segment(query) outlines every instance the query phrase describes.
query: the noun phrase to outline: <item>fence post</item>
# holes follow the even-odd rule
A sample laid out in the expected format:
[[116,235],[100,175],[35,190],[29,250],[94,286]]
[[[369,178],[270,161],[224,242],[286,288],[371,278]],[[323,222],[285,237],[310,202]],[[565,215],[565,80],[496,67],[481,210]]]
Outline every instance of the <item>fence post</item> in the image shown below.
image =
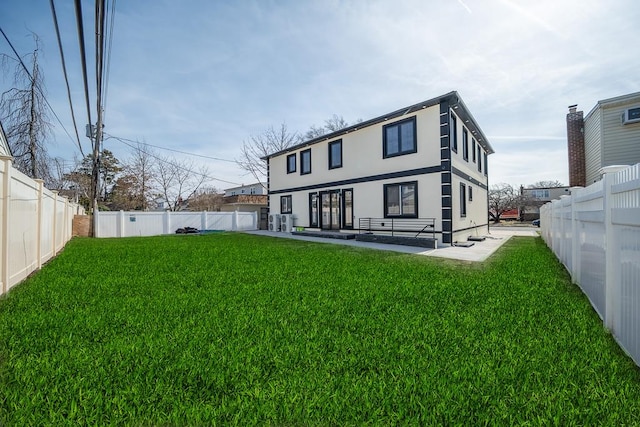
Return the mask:
[[602,169],[603,177],[603,203],[604,217],[605,239],[605,311],[604,322],[606,327],[615,334],[618,323],[617,319],[619,315],[619,281],[617,264],[618,250],[620,242],[612,222],[612,195],[611,188],[615,177],[615,173],[624,168],[619,166],[610,166]]
[[125,225],[124,220],[124,211],[120,210],[117,215],[116,220],[116,227],[117,237],[125,237],[124,234]]
[[237,231],[238,225],[238,211],[234,211],[233,213],[232,220],[232,231]]
[[163,219],[163,234],[171,234],[169,230],[171,226],[170,211],[166,210],[164,214]]
[[57,253],[56,233],[57,229],[57,220],[58,198],[58,191],[52,191],[53,195],[53,209],[52,213],[53,217],[52,226],[52,257],[54,257]]
[[38,186],[38,197],[36,205],[37,209],[36,240],[36,261],[37,269],[40,269],[42,266],[42,232],[43,210],[43,193],[44,181],[41,179],[34,179]]
[[[94,213],[93,211],[93,223],[94,221],[93,236],[95,238],[100,237],[99,234],[99,225],[100,217],[98,212],[97,209]],[[91,236],[91,230],[89,235]]]
[[572,237],[571,242],[572,247],[571,250],[571,255],[572,259],[571,264],[572,268],[571,275],[573,283],[580,284],[580,264],[581,260],[580,253],[580,245],[579,224],[577,216],[576,199],[576,191],[583,187],[571,187],[571,225],[572,229],[571,234]]
[[204,230],[208,229],[207,224],[207,212],[208,211],[204,210],[201,215],[201,223],[200,230]]
[[0,252],[2,256],[0,263],[0,280],[2,283],[2,294],[6,293],[9,288],[9,280],[10,276],[9,267],[9,231],[10,215],[11,193],[11,185],[12,157],[8,156],[0,156],[0,160],[4,163],[3,168],[1,193],[2,207],[2,215]]

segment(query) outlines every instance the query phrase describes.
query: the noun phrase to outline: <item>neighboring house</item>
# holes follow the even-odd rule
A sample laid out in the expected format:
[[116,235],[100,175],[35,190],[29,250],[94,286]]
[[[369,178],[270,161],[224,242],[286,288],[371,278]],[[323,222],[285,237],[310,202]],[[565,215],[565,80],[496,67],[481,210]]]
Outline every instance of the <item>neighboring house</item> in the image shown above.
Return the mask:
[[266,184],[262,183],[254,183],[256,184],[244,185],[227,189],[226,190],[220,210],[225,211],[256,212],[258,215],[259,229],[267,229],[268,207],[268,200]]
[[3,128],[1,122],[0,123],[0,156],[11,156],[11,151]]
[[225,189],[224,197],[234,196],[239,195],[267,195],[266,184],[262,183],[253,183],[255,184],[243,185],[236,187]]
[[570,186],[587,186],[601,178],[601,169],[606,166],[619,165],[632,165],[640,162],[640,92],[599,101],[593,109],[583,119],[583,111],[577,111],[577,105],[570,106],[567,116],[567,126]]
[[529,221],[541,218],[540,217],[540,207],[544,204],[559,198],[564,195],[570,195],[571,193],[570,187],[566,186],[561,187],[525,188],[521,186],[520,189],[520,194],[522,197],[523,205],[520,209],[518,218],[523,221]]
[[436,237],[440,243],[449,244],[488,230],[487,156],[495,151],[456,91],[446,94],[302,143],[264,158],[268,161],[268,181],[270,213],[293,214],[294,225],[313,229],[358,232],[360,220],[375,218],[384,220],[395,219],[434,219]]

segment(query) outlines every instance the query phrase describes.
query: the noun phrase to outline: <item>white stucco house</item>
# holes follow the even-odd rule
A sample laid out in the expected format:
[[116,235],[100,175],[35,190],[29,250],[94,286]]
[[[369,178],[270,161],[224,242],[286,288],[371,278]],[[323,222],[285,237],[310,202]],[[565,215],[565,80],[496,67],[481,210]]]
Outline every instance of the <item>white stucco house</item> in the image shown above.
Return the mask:
[[490,143],[456,91],[382,115],[338,131],[305,142],[265,157],[268,164],[268,189],[270,213],[292,215],[296,225],[312,230],[357,233],[362,229],[361,225],[373,218],[388,227],[391,220],[401,219],[409,222],[432,219],[434,224],[433,231],[439,243],[446,245],[465,240],[470,236],[488,232],[488,155],[494,152]]

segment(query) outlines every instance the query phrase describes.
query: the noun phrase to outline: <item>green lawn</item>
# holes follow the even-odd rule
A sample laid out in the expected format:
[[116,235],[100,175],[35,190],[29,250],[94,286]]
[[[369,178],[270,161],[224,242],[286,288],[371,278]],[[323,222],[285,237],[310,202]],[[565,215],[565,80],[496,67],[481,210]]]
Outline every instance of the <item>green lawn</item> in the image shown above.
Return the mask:
[[621,351],[587,301],[540,238],[512,238],[488,261],[480,265],[402,254],[231,233],[116,239],[74,239],[55,260],[0,300],[0,425],[359,425],[365,424],[564,425],[635,425],[640,423],[640,369]]

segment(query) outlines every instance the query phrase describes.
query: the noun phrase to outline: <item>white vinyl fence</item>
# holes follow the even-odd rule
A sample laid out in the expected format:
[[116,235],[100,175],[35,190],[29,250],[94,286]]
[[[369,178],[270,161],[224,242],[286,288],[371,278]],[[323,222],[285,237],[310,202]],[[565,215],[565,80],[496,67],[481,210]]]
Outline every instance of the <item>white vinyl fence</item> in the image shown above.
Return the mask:
[[75,214],[84,214],[83,209],[44,187],[42,180],[34,180],[12,167],[12,157],[0,156],[0,294],[4,294],[51,258],[57,254],[72,237],[72,222]]
[[254,212],[176,212],[164,211],[154,212],[132,211],[100,212],[96,215],[96,237],[119,237],[150,236],[168,234],[174,234],[178,228],[191,227],[201,230],[218,230],[231,231],[254,230],[258,229],[258,214]]
[[603,179],[585,188],[574,188],[571,195],[544,205],[541,209],[541,225],[542,237],[570,273],[573,281],[579,285],[622,348],[640,365],[640,164],[626,168],[615,167],[605,168]]

